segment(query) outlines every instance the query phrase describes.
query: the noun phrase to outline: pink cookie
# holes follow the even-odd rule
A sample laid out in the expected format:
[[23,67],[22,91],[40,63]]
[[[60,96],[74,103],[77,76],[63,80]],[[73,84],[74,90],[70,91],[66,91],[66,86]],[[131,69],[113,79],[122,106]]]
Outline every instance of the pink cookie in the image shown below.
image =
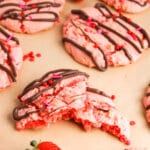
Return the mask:
[[146,109],[146,119],[149,124],[150,122],[150,84],[149,84],[145,95],[143,99],[144,108]]
[[116,107],[112,100],[110,96],[108,96],[103,92],[93,88],[88,88],[88,75],[85,73],[77,70],[65,69],[60,69],[58,70],[50,71],[40,78],[35,80],[26,86],[22,93],[18,96],[21,102],[21,105],[15,108],[13,112],[13,116],[16,121],[16,129],[21,130],[28,128],[36,128],[42,126],[49,126],[49,124],[54,123],[59,120],[67,120],[74,119],[76,123],[82,124],[85,130],[88,130],[93,127],[98,128],[110,133],[126,144],[130,144],[130,127],[129,122],[120,112]]
[[122,142],[128,145],[130,144],[130,126],[129,122],[126,117],[124,117],[121,113],[116,107],[112,100],[112,98],[104,93],[104,92],[94,88],[88,87],[87,88],[86,95],[87,93],[86,105],[85,107],[79,110],[74,113],[74,118],[76,122],[81,123],[84,127],[85,130],[89,130],[92,127],[98,128],[115,136]]
[[12,33],[9,32],[1,28],[0,29],[0,90],[1,90],[9,86],[17,80],[18,71],[20,70],[22,63],[22,49],[20,48],[18,39],[13,36]]
[[89,67],[95,67],[102,71],[106,70],[108,66],[121,66],[125,65],[130,64],[138,60],[142,53],[144,49],[150,47],[150,40],[145,30],[125,16],[113,14],[105,5],[98,3],[94,7],[90,7],[84,8],[80,10],[72,10],[71,14],[68,19],[64,24],[63,29],[63,40],[65,47],[67,51],[76,61]]
[[112,6],[119,11],[121,11],[131,13],[137,13],[145,10],[149,8],[150,8],[150,1],[148,0],[101,0],[104,2],[111,6]]
[[66,0],[27,0],[29,1],[23,0],[1,0],[0,3],[0,24],[9,29],[15,32],[26,33],[35,33],[43,30],[47,30],[48,28],[52,27],[54,23],[58,21],[61,10],[62,11],[65,1]]

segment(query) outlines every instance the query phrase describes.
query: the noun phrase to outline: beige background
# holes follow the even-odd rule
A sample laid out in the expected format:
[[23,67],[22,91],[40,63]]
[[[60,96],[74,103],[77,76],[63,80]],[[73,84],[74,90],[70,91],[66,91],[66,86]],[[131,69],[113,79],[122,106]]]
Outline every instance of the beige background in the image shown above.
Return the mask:
[[[33,63],[26,61],[23,64],[22,70],[18,81],[15,85],[5,90],[0,93],[0,150],[25,150],[25,148],[30,147],[28,142],[34,139],[39,140],[47,140],[52,141],[59,145],[64,150],[123,150],[126,146],[114,137],[98,129],[93,129],[89,132],[85,132],[80,126],[68,121],[61,121],[51,125],[50,128],[44,128],[33,130],[26,130],[19,132],[15,129],[15,123],[12,118],[12,109],[19,104],[16,98],[18,94],[22,91],[26,84],[32,81],[33,79],[38,78],[46,72],[50,70],[61,68],[72,68],[79,69],[86,72],[90,75],[89,81],[93,87],[96,87],[111,95],[112,94],[116,95],[116,99],[115,102],[117,106],[128,119],[136,121],[136,125],[131,127],[131,146],[136,147],[146,147],[150,149],[150,130],[149,126],[145,121],[143,105],[142,104],[142,99],[147,85],[150,81],[150,49],[145,51],[140,60],[136,63],[125,67],[111,68],[104,72],[100,72],[94,69],[87,68],[75,62],[65,51],[61,41],[61,29],[64,18],[65,19],[71,8],[80,8],[84,6],[93,6],[97,0],[85,0],[81,3],[72,3],[68,0],[63,13],[61,17],[62,23],[57,25],[50,30],[31,35],[26,35],[16,34],[20,41],[24,54],[30,51],[39,52],[42,54],[42,58],[37,58]],[[144,12],[136,15],[127,15],[141,25],[150,33],[150,9]]]

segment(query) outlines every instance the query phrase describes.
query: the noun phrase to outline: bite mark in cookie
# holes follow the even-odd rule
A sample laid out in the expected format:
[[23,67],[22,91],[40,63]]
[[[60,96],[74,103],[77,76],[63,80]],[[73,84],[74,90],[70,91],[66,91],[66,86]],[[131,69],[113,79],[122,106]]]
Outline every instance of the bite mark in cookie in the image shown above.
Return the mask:
[[18,73],[19,69],[20,70],[22,63],[22,50],[20,46],[19,47],[19,42],[17,38],[13,36],[13,34],[2,28],[0,28],[0,77],[0,89],[3,89],[9,86],[13,83],[16,82]]
[[85,130],[89,130],[92,127],[98,128],[115,136],[122,142],[128,145],[130,144],[130,127],[129,122],[120,112],[116,107],[111,98],[111,97],[104,93],[104,92],[94,88],[88,87],[86,92],[87,96],[86,104],[85,108],[83,108],[76,112],[75,113],[74,115],[75,121],[82,124]]
[[16,121],[16,129],[21,130],[28,128],[36,128],[42,126],[47,126],[52,123],[54,123],[59,120],[68,120],[72,119],[76,122],[83,125],[84,129],[87,130],[91,129],[92,127],[99,128],[105,131],[110,133],[118,138],[118,139],[126,144],[131,144],[129,139],[130,135],[130,124],[128,120],[123,116],[115,106],[112,100],[113,97],[111,97],[104,93],[104,92],[94,88],[89,87],[88,79],[88,75],[85,73],[77,70],[65,69],[60,69],[52,71],[47,73],[39,79],[35,80],[26,86],[22,93],[18,96],[21,102],[21,105],[16,107],[13,112],[13,116]]
[[71,13],[72,13],[64,24],[63,31],[63,40],[65,47],[67,51],[76,61],[89,67],[95,67],[99,70],[104,71],[110,66],[120,66],[129,64],[135,62],[141,55],[144,49],[150,47],[150,40],[145,30],[125,16],[113,14],[105,5],[99,3],[92,7],[84,8],[80,10],[72,10]]
[[60,12],[62,11],[65,1],[63,0],[44,0],[46,1],[40,0],[32,0],[25,2],[27,1],[20,0],[22,1],[17,0],[11,1],[13,0],[6,0],[8,1],[1,0],[0,3],[0,24],[9,29],[15,32],[28,33],[35,33],[40,31],[45,30],[53,26],[53,25],[59,18]]

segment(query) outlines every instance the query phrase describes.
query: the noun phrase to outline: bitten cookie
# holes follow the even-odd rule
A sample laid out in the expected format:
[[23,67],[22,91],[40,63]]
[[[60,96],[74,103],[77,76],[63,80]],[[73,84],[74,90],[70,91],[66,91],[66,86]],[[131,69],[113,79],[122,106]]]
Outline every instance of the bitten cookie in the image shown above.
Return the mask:
[[129,64],[134,62],[138,60],[142,53],[144,49],[150,47],[150,40],[145,30],[125,16],[113,14],[106,6],[100,3],[96,3],[95,7],[89,7],[78,10],[72,10],[70,15],[64,24],[63,29],[63,42],[65,46],[66,51],[78,62],[89,67],[95,67],[100,70],[104,71],[110,66],[121,66]]
[[29,1],[23,0],[1,0],[0,3],[0,24],[5,27],[15,32],[26,33],[35,33],[43,30],[47,30],[48,28],[52,27],[54,23],[58,21],[61,10],[62,11],[65,1],[66,0],[27,0]]
[[149,124],[150,122],[150,84],[149,84],[145,95],[143,99],[144,108],[146,109],[146,113],[145,116],[146,114],[146,119]]
[[150,1],[148,0],[100,0],[102,1],[118,10],[119,11],[121,11],[131,13],[137,13],[145,10],[149,8],[150,8]]
[[72,117],[70,111],[71,113],[72,109],[76,110],[82,107],[84,107],[85,95],[87,81],[88,75],[85,73],[81,72],[77,70],[64,69],[61,69],[57,70],[51,71],[47,73],[39,79],[35,80],[26,86],[23,92],[19,96],[19,98],[23,105],[19,106],[20,107],[15,108],[13,115],[15,120],[17,120],[16,128],[20,130],[26,128],[33,128],[37,127],[41,125],[48,125],[49,123],[53,123],[57,121],[58,120],[66,119],[70,119]]
[[19,47],[19,42],[17,38],[12,35],[12,33],[8,32],[9,31],[2,29],[4,28],[0,28],[0,90],[1,90],[9,86],[13,83],[16,82],[18,73],[19,69],[20,70],[22,63],[22,50],[20,46]]
[[122,142],[126,144],[130,144],[130,127],[129,122],[120,112],[115,106],[110,96],[108,96],[103,92],[97,89],[89,87],[88,79],[88,75],[85,73],[77,70],[65,69],[60,69],[52,71],[47,73],[39,79],[35,80],[26,86],[22,93],[18,96],[21,102],[21,105],[16,107],[13,112],[13,116],[16,121],[16,129],[21,130],[28,128],[36,128],[42,126],[47,126],[52,123],[54,123],[59,120],[68,120],[73,119],[77,123],[82,124],[85,130],[88,130],[93,127],[98,128],[110,133],[118,138]]

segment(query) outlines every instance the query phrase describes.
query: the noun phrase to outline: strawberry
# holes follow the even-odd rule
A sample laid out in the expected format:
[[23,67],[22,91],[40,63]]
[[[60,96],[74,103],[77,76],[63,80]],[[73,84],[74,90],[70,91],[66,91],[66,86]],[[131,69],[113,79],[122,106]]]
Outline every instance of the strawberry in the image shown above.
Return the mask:
[[[38,143],[36,140],[32,140],[30,143],[30,144],[33,148],[33,150],[61,150],[55,143],[48,141],[43,141]],[[27,149],[25,150],[30,150],[28,149]]]
[[38,147],[38,150],[61,150],[57,145],[52,142],[44,141],[46,142],[43,142],[39,143],[37,147]]

